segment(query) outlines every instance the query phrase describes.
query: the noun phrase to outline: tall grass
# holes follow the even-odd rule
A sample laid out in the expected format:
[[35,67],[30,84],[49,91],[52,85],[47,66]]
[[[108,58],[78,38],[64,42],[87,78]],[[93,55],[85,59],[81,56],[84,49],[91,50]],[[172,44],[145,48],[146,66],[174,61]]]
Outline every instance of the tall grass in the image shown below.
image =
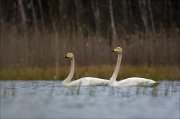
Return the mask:
[[[82,6],[84,2],[75,2],[49,1],[42,2],[28,1],[24,2],[20,1],[8,2],[1,2],[0,21],[0,79],[64,79],[68,71],[66,70],[67,66],[63,58],[64,55],[68,52],[73,52],[75,55],[75,59],[78,66],[75,77],[75,79],[83,76],[90,75],[105,78],[109,78],[114,68],[115,67],[111,65],[115,63],[116,56],[111,53],[112,48],[119,46],[123,47],[123,58],[122,63],[124,65],[118,78],[120,79],[131,76],[140,76],[158,79],[162,79],[166,78],[171,79],[179,79],[180,53],[180,34],[178,17],[174,17],[178,12],[170,3],[163,2],[154,6],[157,2],[152,3],[152,8],[162,8],[159,12],[159,9],[152,10],[154,20],[151,19],[152,24],[155,23],[155,30],[143,32],[143,27],[141,24],[141,14],[139,10],[138,4],[131,4],[135,7],[128,7],[127,11],[121,10],[122,1],[113,1],[118,3],[117,7],[114,6],[114,15],[117,37],[112,41],[112,33],[110,28],[109,9],[109,4],[105,4],[106,7],[99,6],[100,12],[99,16],[100,22],[92,17],[95,12],[90,9],[94,6],[90,4],[85,4],[84,9]],[[128,13],[131,17],[124,19],[119,15],[123,13]],[[157,20],[162,17],[162,21]],[[178,3],[175,0],[173,4]],[[97,3],[101,3],[100,1],[96,1]],[[123,20],[128,21],[129,22],[123,22]],[[168,12],[167,16],[163,13],[167,13]]]
[[22,33],[23,32],[18,32],[19,28],[18,26],[13,26],[9,27],[4,27],[1,29],[2,35],[0,51],[0,69],[9,68],[14,68],[27,67],[31,68],[36,67],[42,68],[47,67],[52,67],[56,65],[64,66],[65,64],[63,57],[67,52],[74,52],[77,63],[81,65],[109,65],[115,62],[116,57],[112,55],[111,51],[113,47],[120,46],[123,48],[123,63],[127,64],[136,65],[147,65],[151,66],[155,65],[180,65],[180,53],[179,55],[180,47],[180,37],[179,30],[173,26],[167,33],[163,28],[158,31],[157,32],[154,40],[150,40],[153,38],[145,39],[145,34],[139,31],[135,31],[134,33],[126,33],[125,31],[121,30],[118,31],[118,38],[116,42],[115,46],[109,46],[109,41],[108,37],[101,36],[99,40],[95,37],[93,33],[87,30],[87,34],[79,32],[78,36],[74,31],[70,33],[67,31],[58,31],[54,32],[50,31],[29,32],[26,39]]
[[89,29],[86,35],[82,32],[78,32],[78,36],[76,32],[58,31],[55,32],[46,30],[37,32],[32,31],[25,35],[29,36],[26,39],[20,30],[20,33],[18,25],[12,25],[4,24],[5,27],[1,27],[1,31],[0,64],[0,79],[21,79],[25,80],[36,79],[58,79],[62,80],[66,77],[68,73],[67,63],[62,57],[68,52],[73,52],[75,56],[76,63],[78,67],[76,67],[76,72],[74,78],[75,79],[85,76],[92,76],[109,79],[113,71],[116,59],[116,55],[111,53],[112,48],[120,45],[123,49],[123,57],[121,70],[118,79],[122,79],[128,77],[134,76],[138,76],[155,79],[180,79],[180,73],[179,69],[180,61],[180,53],[179,55],[180,47],[180,36],[178,28],[172,27],[168,32],[163,28],[159,29],[156,34],[153,41],[152,38],[146,39],[144,33],[137,31],[131,34],[127,33],[121,29],[117,30],[118,32],[118,38],[116,42],[116,46],[109,46],[109,41],[108,37],[99,36],[99,41]]

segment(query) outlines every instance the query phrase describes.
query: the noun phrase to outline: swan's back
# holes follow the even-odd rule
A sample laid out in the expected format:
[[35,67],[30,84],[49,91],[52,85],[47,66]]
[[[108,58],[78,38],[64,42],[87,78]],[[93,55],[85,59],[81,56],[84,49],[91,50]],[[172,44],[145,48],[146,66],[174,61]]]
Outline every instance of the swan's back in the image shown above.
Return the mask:
[[82,78],[81,78],[77,80],[73,81],[68,84],[68,86],[79,86],[77,85],[86,86],[95,86],[104,85],[108,85],[109,80],[103,79],[92,77],[84,77]]
[[160,83],[154,81],[150,79],[143,78],[139,77],[129,77],[131,78],[127,78],[118,82],[117,85],[120,86],[154,86]]

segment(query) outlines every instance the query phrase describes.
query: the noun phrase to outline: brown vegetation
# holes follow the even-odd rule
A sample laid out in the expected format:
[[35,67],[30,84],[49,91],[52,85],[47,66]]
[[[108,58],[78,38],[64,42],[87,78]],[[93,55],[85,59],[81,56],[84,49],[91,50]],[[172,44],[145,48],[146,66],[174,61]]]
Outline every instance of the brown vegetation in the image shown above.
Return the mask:
[[111,53],[112,48],[120,45],[123,49],[123,57],[122,64],[131,65],[160,66],[176,66],[179,70],[180,62],[180,38],[179,23],[180,19],[179,15],[180,11],[180,3],[178,0],[172,1],[162,0],[161,2],[148,0],[123,0],[119,1],[111,0],[105,0],[101,1],[97,0],[86,1],[80,0],[55,0],[51,1],[31,0],[24,0],[10,1],[2,0],[0,3],[1,8],[0,11],[0,71],[15,69],[38,69],[42,70],[50,67],[54,68],[57,76],[60,76],[60,70],[66,63],[62,57],[68,52],[73,52],[75,55],[76,64],[82,66],[97,65],[97,67],[103,65],[110,65],[115,64],[116,56]]
[[[67,76],[69,72],[69,67],[65,66],[61,67],[59,67],[58,76],[56,70],[54,67],[38,68],[14,68],[4,69],[0,71],[0,80],[64,80]],[[170,66],[157,66],[153,67],[143,66],[136,66],[122,65],[117,80],[119,80],[130,77],[142,77],[149,78],[155,80],[179,80],[180,78],[180,71],[178,67]],[[93,77],[97,77],[101,78],[110,79],[111,76],[113,72],[115,66],[113,65],[103,65],[99,66],[95,65],[91,65],[87,66],[76,66],[75,73],[73,80],[75,80],[82,77],[88,76]]]
[[[82,34],[78,36],[74,35],[69,35],[68,32],[62,34],[58,32],[58,45],[56,39],[56,34],[53,32],[47,32],[49,31],[43,32],[34,33],[29,34],[28,39],[24,39],[22,35],[18,33],[16,27],[12,27],[7,29],[4,29],[3,34],[3,39],[1,49],[1,68],[24,67],[40,67],[55,66],[57,61],[59,66],[66,64],[65,63],[63,57],[67,52],[72,52],[75,54],[75,58],[78,64],[83,65],[94,65],[110,64],[114,63],[116,57],[111,52],[112,48],[108,44],[108,39],[101,37],[99,42],[97,42],[95,37],[90,33],[87,37],[82,35]],[[180,62],[180,53],[179,55],[180,47],[180,42],[179,38],[180,38],[178,29],[172,28],[169,32],[168,38],[164,29],[161,29],[156,35],[156,40],[154,42],[150,40],[144,40],[144,34],[138,31],[133,34],[129,34],[122,32],[124,31],[119,31],[119,34],[116,46],[120,46],[123,47],[123,59],[122,64],[145,65],[175,65],[179,66]]]

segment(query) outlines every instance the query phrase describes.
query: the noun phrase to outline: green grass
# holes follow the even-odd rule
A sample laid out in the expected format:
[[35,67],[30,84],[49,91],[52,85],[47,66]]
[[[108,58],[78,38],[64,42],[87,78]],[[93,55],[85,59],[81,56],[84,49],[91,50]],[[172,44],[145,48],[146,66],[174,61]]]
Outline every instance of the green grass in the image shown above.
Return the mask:
[[[63,67],[59,67],[58,76],[56,76],[55,71],[56,73],[55,68],[50,68],[52,67],[46,68],[27,68],[15,69],[15,68],[0,70],[0,80],[50,80],[55,79],[55,76],[58,77],[58,80],[62,80],[65,79],[69,72],[69,67],[65,66]],[[149,78],[155,80],[180,80],[180,68],[179,68],[175,66],[158,66],[154,67],[142,66],[136,66],[122,65],[117,79],[121,80],[122,79],[129,77],[133,77],[133,76]],[[114,70],[115,65],[110,65],[96,66],[90,65],[92,66],[77,66],[75,70],[74,80],[79,78],[87,76],[103,78],[108,79],[110,78]]]

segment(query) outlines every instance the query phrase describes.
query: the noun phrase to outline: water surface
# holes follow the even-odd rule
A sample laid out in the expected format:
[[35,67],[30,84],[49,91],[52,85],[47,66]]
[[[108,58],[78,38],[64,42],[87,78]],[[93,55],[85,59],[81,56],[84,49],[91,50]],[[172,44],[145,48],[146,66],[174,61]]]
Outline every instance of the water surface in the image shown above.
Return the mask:
[[147,87],[149,88],[141,87],[131,87],[114,88],[102,86],[86,87],[65,87],[61,85],[61,81],[44,81],[39,80],[35,81],[0,81],[0,113],[1,118],[65,118],[180,118],[180,106],[180,81],[161,81],[160,85],[156,87]]

